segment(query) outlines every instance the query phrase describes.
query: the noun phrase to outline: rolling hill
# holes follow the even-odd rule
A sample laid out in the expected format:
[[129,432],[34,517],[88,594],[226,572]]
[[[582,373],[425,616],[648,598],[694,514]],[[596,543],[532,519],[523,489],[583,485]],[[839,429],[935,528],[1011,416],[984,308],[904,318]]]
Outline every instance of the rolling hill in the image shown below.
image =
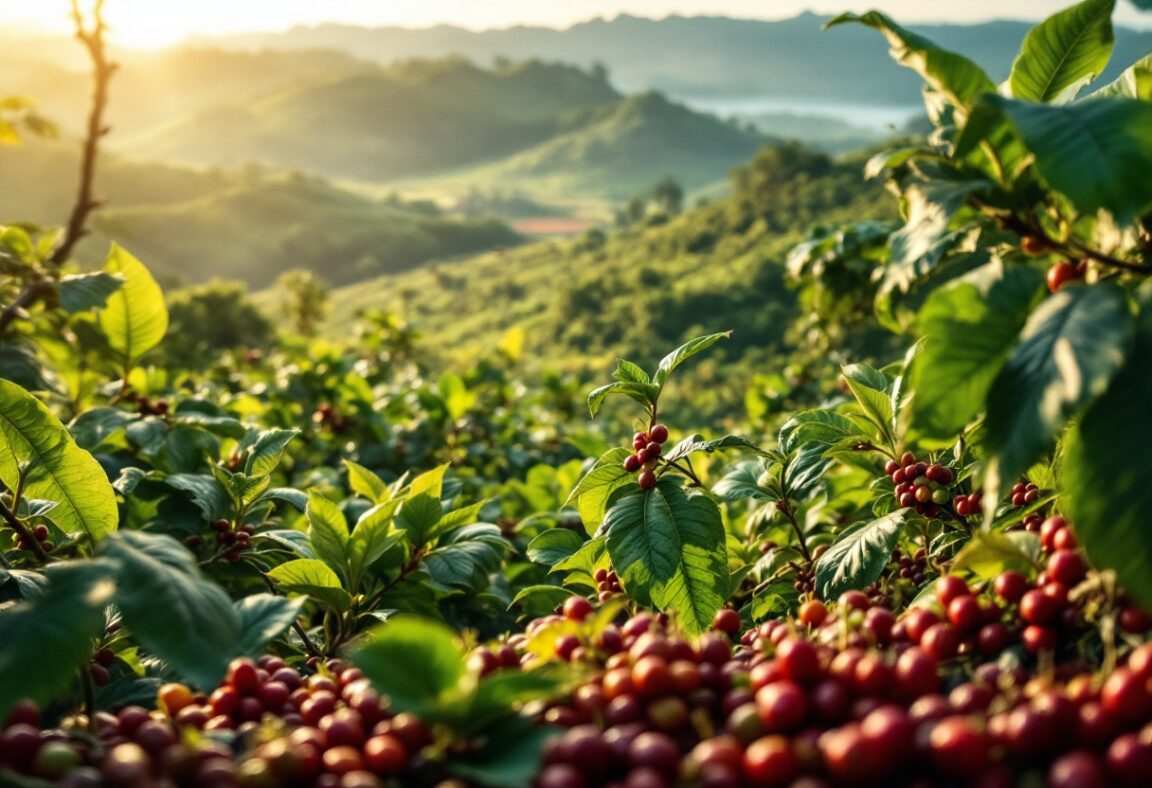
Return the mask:
[[730,167],[747,160],[765,141],[759,134],[691,110],[655,92],[632,95],[584,125],[497,162],[428,180],[425,185],[458,190],[471,185],[513,187],[539,196],[561,199],[574,195],[593,195],[613,201],[622,201],[648,187],[662,175],[672,175],[688,189],[698,189],[721,179]]
[[251,161],[312,171],[333,177],[380,181],[454,167],[509,155],[544,141],[579,121],[585,111],[622,100],[602,77],[567,66],[530,62],[483,69],[463,60],[452,58],[434,61],[410,61],[379,72],[305,85],[274,94],[258,102],[223,104],[148,133],[124,140],[122,144],[155,158],[201,164],[237,164]]
[[[254,167],[200,170],[181,166],[136,161],[109,155],[100,164],[96,187],[109,203],[93,216],[94,233],[80,244],[78,255],[82,262],[98,264],[112,238],[127,247],[168,283],[201,282],[216,277],[242,280],[253,287],[268,286],[286,269],[307,268],[338,284],[406,269],[432,259],[518,244],[519,238],[504,222],[482,217],[463,219],[442,215],[434,206],[393,200],[376,200],[345,190],[317,176],[269,171]],[[71,203],[77,161],[75,146],[64,142],[30,142],[18,148],[0,147],[0,215],[7,220],[59,225]]]

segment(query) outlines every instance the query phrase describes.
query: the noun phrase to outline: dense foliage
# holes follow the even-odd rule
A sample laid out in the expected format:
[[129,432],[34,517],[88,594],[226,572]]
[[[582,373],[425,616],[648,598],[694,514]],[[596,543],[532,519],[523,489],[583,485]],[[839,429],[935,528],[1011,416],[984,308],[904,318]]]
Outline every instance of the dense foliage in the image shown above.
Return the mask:
[[[1152,72],[1146,57],[1110,86],[1079,96],[1110,59],[1113,1],[1086,0],[1036,26],[999,91],[978,65],[874,13],[838,18],[882,31],[896,59],[924,77],[934,133],[867,164],[900,196],[901,222],[880,217],[814,233],[787,261],[807,314],[786,313],[815,370],[827,369],[834,349],[883,355],[897,342],[912,346],[892,363],[852,363],[769,404],[749,394],[745,435],[700,435],[689,418],[716,403],[701,361],[741,342],[741,326],[689,338],[650,367],[624,359],[587,397],[562,375],[518,379],[526,334],[514,331],[469,370],[434,373],[411,326],[384,312],[362,312],[351,344],[289,335],[272,342],[235,292],[219,287],[168,302],[146,265],[114,244],[101,271],[76,273],[59,251],[71,236],[8,225],[0,233],[6,309],[0,317],[0,779],[19,785],[463,786],[1017,785],[1141,785],[1152,770],[1152,542],[1145,526],[1152,503],[1148,274],[1152,269]],[[841,164],[788,147],[768,151],[739,175],[737,196],[659,228],[631,229],[606,242],[647,250],[711,224],[717,232],[692,255],[729,245],[751,250],[787,212],[853,206]],[[197,363],[214,342],[180,347],[175,326],[227,314],[253,343]],[[605,316],[603,295],[586,293],[586,326]],[[296,278],[297,299],[321,309],[315,284]]]

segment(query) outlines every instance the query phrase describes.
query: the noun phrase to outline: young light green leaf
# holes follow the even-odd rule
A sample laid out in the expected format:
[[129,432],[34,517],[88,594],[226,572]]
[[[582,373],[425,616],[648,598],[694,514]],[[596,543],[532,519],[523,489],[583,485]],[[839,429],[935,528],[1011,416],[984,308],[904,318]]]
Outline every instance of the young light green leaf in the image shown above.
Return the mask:
[[682,345],[664,357],[659,364],[653,382],[658,389],[662,389],[671,373],[681,364],[690,358],[707,349],[722,339],[730,338],[732,331],[725,331],[695,338]]
[[623,463],[630,453],[625,449],[618,447],[610,450],[600,457],[589,471],[582,477],[569,495],[565,507],[575,501],[586,531],[591,536],[603,519],[608,500],[612,493],[632,481],[632,474],[623,468]]
[[352,492],[365,498],[375,504],[379,504],[391,497],[390,491],[387,485],[377,474],[365,467],[346,458],[344,462],[348,472],[349,484]]
[[654,385],[648,384],[615,382],[600,387],[590,392],[587,399],[590,415],[594,418],[608,397],[614,395],[626,396],[644,406],[649,407],[655,402],[660,392]]
[[426,494],[438,499],[442,496],[444,478],[449,465],[445,463],[414,478],[408,486],[408,496],[413,497]]
[[93,456],[79,447],[61,423],[43,403],[15,383],[0,378],[0,481],[11,491],[20,485],[21,466],[26,464],[23,487],[24,496],[55,501],[58,505],[53,513],[53,521],[64,531],[75,538],[86,537],[93,545],[117,528],[119,516],[114,490],[103,469]]
[[1009,81],[1013,98],[1046,103],[1074,98],[1074,92],[1102,72],[1110,59],[1113,45],[1113,33],[1111,19],[1116,0],[1085,0],[1046,19],[1030,30],[1013,65]]
[[120,531],[104,540],[100,552],[120,564],[115,602],[127,627],[144,647],[164,660],[176,671],[204,689],[216,686],[224,675],[229,661],[237,655],[241,632],[239,618],[228,595],[218,586],[202,577],[194,556],[181,544],[170,536],[133,531]]
[[1125,360],[1133,331],[1133,322],[1123,289],[1114,284],[1101,283],[1091,286],[1069,285],[1045,301],[1030,316],[1018,344],[991,386],[988,397],[985,446],[988,454],[984,486],[987,505],[994,506],[1003,484],[1010,484],[1048,449],[1067,421],[1102,393]]
[[168,325],[168,313],[161,288],[144,265],[120,246],[113,244],[105,263],[104,272],[123,277],[124,285],[108,297],[106,305],[99,313],[99,324],[111,348],[119,353],[130,364],[158,345],[165,335]]
[[977,531],[973,536],[973,540],[956,554],[951,568],[952,572],[969,572],[982,580],[988,580],[1008,569],[1020,571],[1030,575],[1037,569],[1037,558],[1040,546],[1037,535],[1024,531],[1006,533]]
[[891,557],[911,510],[901,509],[875,520],[861,524],[841,534],[816,563],[816,584],[822,599],[836,599],[843,591],[863,589],[877,580]]
[[626,383],[632,383],[647,384],[651,383],[650,376],[641,367],[634,363],[625,359],[618,359],[617,364],[617,369],[613,374],[613,378],[618,381]]
[[415,546],[420,546],[426,543],[442,516],[442,506],[438,498],[428,493],[422,493],[406,500],[395,520],[396,527],[405,534],[411,544]]
[[716,611],[725,603],[729,589],[729,576],[723,521],[715,502],[703,495],[689,496],[673,482],[661,480],[654,489],[624,495],[608,509],[604,522],[608,550],[615,568],[629,594],[639,601],[648,597],[659,610],[676,613],[689,636],[708,630]]
[[400,502],[393,500],[376,506],[368,510],[358,519],[347,546],[347,552],[350,575],[354,584],[363,576],[363,572],[403,537],[401,533],[392,533],[391,528],[394,514]]
[[351,604],[351,595],[342,587],[340,579],[332,569],[322,561],[314,559],[297,559],[277,566],[268,572],[268,576],[285,592],[303,594],[341,612],[347,611]]

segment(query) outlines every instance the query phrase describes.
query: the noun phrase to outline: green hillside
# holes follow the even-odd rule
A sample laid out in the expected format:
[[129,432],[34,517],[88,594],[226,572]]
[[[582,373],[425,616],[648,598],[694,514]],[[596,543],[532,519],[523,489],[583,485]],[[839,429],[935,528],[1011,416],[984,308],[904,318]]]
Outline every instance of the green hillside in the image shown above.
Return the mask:
[[471,185],[510,185],[535,194],[564,199],[577,193],[621,202],[665,175],[672,175],[691,190],[716,182],[735,164],[746,161],[764,141],[761,136],[668,100],[659,93],[650,92],[632,96],[582,126],[501,161],[432,180],[433,184],[459,189]]
[[[359,309],[397,310],[415,324],[427,346],[443,355],[465,359],[497,345],[512,327],[524,329],[527,353],[548,355],[548,362],[569,367],[605,363],[617,353],[643,358],[690,335],[731,328],[737,333],[723,348],[729,358],[746,356],[752,364],[783,365],[776,357],[794,345],[784,332],[797,307],[784,279],[784,253],[815,223],[892,217],[891,201],[883,199],[880,187],[861,183],[862,158],[838,162],[795,145],[765,147],[753,162],[735,173],[732,196],[697,208],[671,221],[618,231],[607,236],[595,231],[577,240],[539,243],[363,282],[334,292],[332,302],[342,304],[326,328],[334,336],[346,336]],[[271,294],[260,295],[266,306],[275,302]],[[740,396],[731,392],[718,392],[715,396]]]
[[620,97],[601,75],[537,61],[482,69],[460,59],[403,62],[385,71],[301,86],[252,102],[223,104],[126,141],[136,151],[155,158],[202,164],[238,164],[252,161],[312,171],[332,177],[381,180],[445,169],[511,154],[565,131],[587,109],[619,101]]
[[[284,269],[309,268],[333,283],[346,283],[385,272],[396,272],[435,258],[475,252],[517,243],[519,239],[503,222],[484,218],[462,219],[445,216],[431,205],[375,200],[344,190],[319,177],[266,171],[256,167],[200,170],[166,164],[144,163],[108,155],[97,174],[97,192],[107,198],[107,205],[94,215],[94,234],[81,243],[79,258],[90,263],[102,259],[111,238],[128,247],[168,282],[199,282],[215,277],[243,280],[253,287],[268,286]],[[30,142],[18,148],[0,147],[0,215],[40,224],[59,223],[70,205],[76,168],[76,147],[67,143]]]

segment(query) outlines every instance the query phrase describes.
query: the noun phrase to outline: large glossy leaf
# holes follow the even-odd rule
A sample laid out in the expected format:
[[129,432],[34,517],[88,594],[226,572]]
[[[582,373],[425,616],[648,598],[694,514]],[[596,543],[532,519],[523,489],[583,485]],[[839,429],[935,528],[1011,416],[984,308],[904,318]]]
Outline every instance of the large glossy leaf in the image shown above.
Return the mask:
[[933,89],[947,98],[952,105],[961,110],[966,110],[980,94],[995,92],[995,86],[985,72],[976,64],[964,56],[939,48],[929,40],[898,25],[882,13],[873,11],[860,15],[850,13],[841,15],[827,23],[828,27],[850,22],[861,23],[881,31],[889,42],[892,57],[903,65],[916,71]]
[[348,565],[347,557],[350,534],[344,514],[332,501],[315,491],[310,491],[306,511],[309,526],[308,534],[316,555],[341,576],[347,579]]
[[993,383],[988,396],[985,445],[988,456],[985,478],[986,502],[992,507],[1003,484],[1015,479],[1048,450],[1069,419],[1102,393],[1125,359],[1134,326],[1123,289],[1115,285],[1102,283],[1091,286],[1067,286],[1034,310],[1021,335],[1020,341]]
[[1104,98],[1061,106],[1033,104],[989,96],[984,100],[1007,118],[1034,157],[1037,170],[1049,186],[1065,195],[1084,213],[1093,214],[1100,209],[1110,210],[1121,223],[1126,223],[1152,205],[1152,180],[1144,176],[1152,169],[1152,103],[1124,98]]
[[608,550],[615,568],[628,592],[636,598],[649,598],[658,609],[676,613],[688,634],[696,634],[709,628],[716,611],[725,603],[729,589],[729,576],[723,523],[718,509],[711,499],[701,495],[689,496],[672,482],[662,479],[654,489],[624,495],[610,507],[604,521]]
[[580,535],[568,529],[562,528],[552,528],[541,533],[530,542],[527,547],[527,556],[530,561],[551,567],[575,553],[583,546],[584,542]]
[[1063,480],[1067,491],[1062,501],[1092,562],[1099,568],[1115,570],[1120,584],[1147,609],[1152,609],[1152,519],[1152,462],[1148,459],[1152,441],[1152,377],[1148,370],[1148,361],[1152,356],[1152,320],[1144,316],[1132,353],[1103,396],[1094,403],[1070,432],[1063,463]]
[[587,400],[590,416],[595,417],[605,401],[609,396],[618,395],[626,396],[644,406],[649,407],[659,396],[659,389],[653,384],[647,384],[631,382],[621,382],[617,381],[597,388],[589,393]]
[[68,431],[44,404],[13,382],[0,379],[0,481],[10,489],[16,489],[19,483],[21,465],[25,463],[24,496],[57,502],[52,518],[59,527],[73,537],[85,537],[94,544],[117,528],[119,517],[114,490],[100,464],[87,452],[77,446]]
[[170,536],[131,531],[121,531],[108,537],[101,546],[102,553],[120,564],[115,602],[127,627],[144,647],[168,663],[171,668],[203,689],[214,687],[224,675],[228,662],[239,653],[241,629],[239,617],[228,595],[218,586],[202,577],[194,557],[184,546]]
[[277,566],[268,572],[268,576],[285,592],[303,594],[339,611],[346,611],[351,605],[351,596],[342,586],[339,576],[325,562],[314,559],[297,559]]
[[351,582],[356,585],[366,569],[385,554],[389,549],[403,538],[403,534],[392,532],[393,515],[400,502],[393,500],[373,507],[365,512],[358,520],[350,536],[346,549]]
[[122,275],[124,285],[109,297],[105,307],[99,312],[99,324],[112,349],[118,352],[131,364],[161,342],[168,328],[168,314],[161,288],[144,265],[120,246],[113,244],[103,269],[108,273]]
[[439,499],[426,492],[406,500],[395,519],[395,525],[408,539],[414,546],[421,546],[429,539],[435,527],[439,522],[443,513],[443,508]]
[[862,524],[841,535],[818,560],[815,567],[817,588],[822,599],[833,600],[845,591],[863,589],[877,580],[891,557],[902,530],[910,515],[911,509],[900,509],[876,520]]
[[1019,266],[1007,267],[996,261],[931,294],[919,314],[919,328],[925,338],[923,349],[914,362],[910,373],[913,393],[910,423],[922,436],[949,441],[983,409],[987,392],[1010,353],[1032,309],[1041,297],[1043,276],[1035,270]]
[[1102,72],[1110,58],[1113,45],[1113,33],[1111,19],[1116,0],[1087,0],[1051,16],[1036,26],[1026,35],[1020,52],[1013,65],[1009,81],[1013,98],[1032,101],[1047,102],[1073,99],[1075,91]]
[[397,711],[408,711],[420,714],[432,711],[459,691],[466,672],[464,656],[454,632],[444,624],[412,617],[395,617],[368,633],[363,644],[349,655],[352,661],[382,694],[388,696],[391,707]]
[[391,497],[387,484],[375,473],[369,469],[346,458],[344,462],[348,472],[349,486],[354,493],[368,499],[374,503],[380,503]]
[[76,679],[77,669],[85,669],[91,656],[91,641],[104,630],[104,608],[110,602],[115,589],[113,578],[115,567],[111,562],[97,560],[59,564],[46,569],[47,586],[43,592],[31,600],[0,610],[0,695],[0,719],[4,718],[15,703],[26,697],[42,703],[57,697]]

